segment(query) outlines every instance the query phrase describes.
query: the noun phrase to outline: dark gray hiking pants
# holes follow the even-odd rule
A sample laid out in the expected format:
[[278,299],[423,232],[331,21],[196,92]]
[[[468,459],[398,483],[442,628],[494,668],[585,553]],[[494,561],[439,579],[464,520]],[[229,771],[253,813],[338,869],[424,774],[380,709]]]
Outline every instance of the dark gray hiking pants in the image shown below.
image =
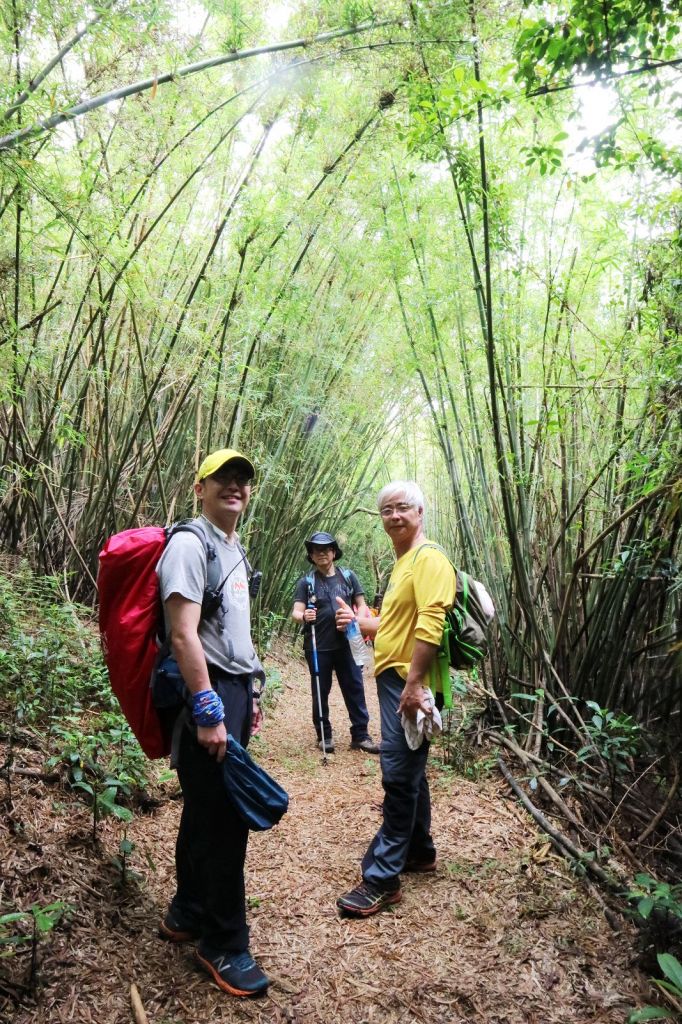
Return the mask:
[[435,859],[436,851],[430,834],[431,820],[430,796],[426,772],[429,744],[426,740],[415,752],[408,747],[397,710],[404,684],[403,680],[394,669],[388,669],[377,676],[382,738],[380,759],[384,792],[383,823],[367,849],[362,862],[363,879],[384,889],[396,889],[400,883],[400,874],[408,859],[431,861]]

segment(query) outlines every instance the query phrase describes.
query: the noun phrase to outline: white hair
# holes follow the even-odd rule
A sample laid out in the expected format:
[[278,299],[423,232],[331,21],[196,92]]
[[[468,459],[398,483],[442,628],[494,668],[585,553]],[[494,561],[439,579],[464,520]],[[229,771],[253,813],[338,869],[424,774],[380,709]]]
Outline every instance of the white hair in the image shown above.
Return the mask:
[[405,502],[415,507],[420,507],[423,511],[425,507],[424,497],[420,487],[413,481],[407,481],[397,480],[389,483],[382,488],[377,497],[377,506],[380,511],[387,500],[402,497]]

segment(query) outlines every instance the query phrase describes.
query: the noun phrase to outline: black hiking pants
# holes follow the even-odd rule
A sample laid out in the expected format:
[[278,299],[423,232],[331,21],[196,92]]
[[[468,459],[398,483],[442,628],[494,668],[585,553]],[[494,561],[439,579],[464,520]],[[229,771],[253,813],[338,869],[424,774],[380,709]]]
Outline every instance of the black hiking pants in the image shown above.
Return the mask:
[[362,741],[368,737],[369,714],[367,710],[363,680],[362,668],[355,664],[348,643],[344,642],[338,649],[317,651],[320,687],[321,709],[318,704],[317,687],[315,677],[312,651],[305,652],[311,678],[312,719],[319,742],[322,734],[320,724],[321,718],[326,742],[332,740],[332,728],[329,716],[329,697],[332,685],[332,673],[335,672],[349,717],[351,740]]
[[[183,795],[183,808],[176,845],[177,891],[171,903],[173,914],[187,926],[199,934],[202,947],[216,952],[239,952],[248,948],[249,932],[246,922],[244,867],[249,829],[226,795],[222,766],[199,745],[193,730],[182,728],[177,771]],[[211,669],[211,681],[224,703],[226,728],[245,748],[250,735],[252,703],[251,676],[231,675]]]

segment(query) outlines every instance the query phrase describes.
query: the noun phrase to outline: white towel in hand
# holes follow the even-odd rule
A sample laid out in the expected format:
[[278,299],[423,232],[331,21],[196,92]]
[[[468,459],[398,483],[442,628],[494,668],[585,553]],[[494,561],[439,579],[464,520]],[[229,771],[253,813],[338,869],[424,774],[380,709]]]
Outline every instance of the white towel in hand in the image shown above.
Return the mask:
[[411,750],[417,750],[425,739],[430,740],[442,732],[442,721],[440,713],[436,706],[432,691],[428,688],[424,688],[423,703],[430,708],[428,715],[420,709],[417,713],[416,720],[409,717],[403,712],[401,716],[401,722],[405,735],[407,743]]

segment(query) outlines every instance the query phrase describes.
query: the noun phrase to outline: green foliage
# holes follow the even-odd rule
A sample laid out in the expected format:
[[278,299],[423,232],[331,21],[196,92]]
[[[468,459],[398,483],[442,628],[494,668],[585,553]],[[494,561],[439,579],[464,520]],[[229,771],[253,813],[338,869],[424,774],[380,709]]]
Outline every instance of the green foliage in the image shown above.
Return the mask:
[[25,566],[10,573],[0,573],[1,642],[0,655],[0,694],[12,710],[14,724],[37,729],[47,738],[46,766],[49,770],[62,763],[68,767],[71,786],[85,797],[92,808],[94,837],[98,820],[109,814],[126,823],[133,815],[121,801],[130,801],[135,792],[145,787],[150,767],[111,693],[96,633],[87,610],[63,601],[53,577],[36,577]]
[[[666,980],[654,979],[654,983],[663,991],[671,994],[676,1001],[677,1006],[682,998],[682,965],[676,957],[667,953],[657,955],[657,960]],[[642,1021],[665,1019],[679,1020],[679,1014],[673,1011],[659,1007],[647,1006],[631,1014],[628,1018],[628,1024],[637,1024]]]
[[591,717],[585,724],[591,742],[578,750],[577,754],[578,760],[590,760],[596,751],[607,763],[615,775],[621,774],[628,769],[628,761],[637,754],[640,748],[641,728],[630,715],[623,713],[616,713],[600,706],[597,702],[589,700],[585,704],[593,713]]
[[379,12],[374,4],[366,0],[344,0],[340,3],[324,0],[319,5],[320,14],[324,14],[330,25],[342,25],[350,27],[355,26],[363,22],[374,20],[384,12]]
[[[118,855],[111,858],[112,863],[120,872],[121,885],[125,885],[131,878],[139,877],[129,869],[128,862],[135,849],[135,844],[127,838],[127,831],[124,827],[123,837],[120,839],[119,846]],[[153,870],[153,864],[150,864]]]
[[[675,11],[676,4],[666,5],[657,0],[616,0],[606,5],[595,4],[592,0],[574,0],[558,4],[552,13],[523,23],[515,44],[515,55],[518,62],[517,79],[524,82],[529,90],[568,76],[589,75],[599,79],[610,78],[616,65],[635,68],[640,64],[676,59],[679,55],[676,44],[681,27]],[[532,6],[530,0],[526,0],[526,7]]]
[[629,1015],[628,1020],[628,1024],[638,1024],[643,1021],[669,1019],[676,1019],[677,1015],[673,1012],[659,1007],[647,1006]]
[[[654,72],[668,62],[679,63],[679,41],[682,24],[679,19],[679,5],[662,4],[657,0],[617,1],[601,7],[588,0],[572,0],[533,20],[525,19],[515,42],[516,76],[531,94],[560,90],[587,76],[599,82],[617,79],[620,83],[620,112],[613,122],[594,136],[581,140],[578,150],[590,149],[597,167],[623,167],[634,170],[644,162],[663,174],[677,179],[682,169],[682,152],[666,130],[664,137],[651,131],[653,107],[658,104],[664,87],[657,73],[638,75],[639,70]],[[679,91],[671,90],[667,101],[679,114],[681,97]],[[641,117],[645,109],[649,116]],[[660,123],[665,131],[665,119]]]
[[148,763],[130,729],[120,715],[113,713],[104,713],[89,724],[92,731],[85,731],[83,719],[69,716],[62,723],[54,725],[52,732],[58,750],[47,759],[48,768],[63,763],[68,767],[72,787],[87,797],[93,812],[93,838],[96,834],[97,823],[104,816],[111,815],[125,823],[131,821],[133,816],[129,808],[120,803],[121,798],[130,800],[136,790],[145,787],[148,775]]
[[635,875],[633,886],[626,893],[627,899],[631,902],[636,902],[636,909],[641,918],[648,920],[652,912],[663,911],[671,916],[682,920],[682,884],[672,884],[660,881],[645,873]]
[[[0,915],[0,957],[13,956],[16,947],[30,943],[34,943],[51,932],[56,926],[64,914],[68,914],[74,908],[62,901],[55,901],[45,905],[34,903],[27,911],[15,911]],[[29,924],[30,931],[22,930],[20,926]]]
[[280,634],[287,617],[274,611],[264,612],[259,603],[255,609],[252,608],[252,633],[256,648],[262,657],[266,655],[270,648],[274,639]]
[[399,127],[399,135],[405,142],[408,152],[416,154],[423,160],[438,161],[450,152],[462,185],[466,185],[471,196],[480,195],[480,183],[478,179],[478,158],[473,148],[452,143],[445,129],[453,123],[461,120],[469,121],[476,116],[479,103],[488,110],[501,109],[512,99],[513,91],[506,81],[512,66],[506,65],[491,72],[485,81],[475,78],[470,60],[461,59],[444,73],[439,82],[438,91],[434,90],[433,84],[421,75],[411,72],[407,87],[409,110],[409,123]]
[[37,577],[25,566],[0,575],[0,668],[0,695],[14,707],[17,721],[29,725],[68,714],[76,707],[114,705],[97,637],[88,622],[91,614],[88,610],[63,601],[56,579],[48,576]]
[[451,671],[451,684],[453,699],[453,709],[441,711],[443,726],[442,734],[434,741],[432,748],[439,758],[438,765],[446,777],[450,773],[475,782],[489,777],[495,769],[498,752],[495,748],[484,754],[472,743],[472,735],[477,723],[484,711],[484,707],[472,697],[467,684],[469,672]]
[[284,691],[284,686],[281,673],[277,668],[268,666],[266,673],[266,685],[262,700],[262,706],[264,711],[271,710],[275,708]]
[[568,138],[568,133],[562,131],[556,134],[548,144],[536,143],[529,147],[523,147],[521,152],[527,154],[525,163],[528,167],[537,164],[541,175],[553,174],[562,167],[563,150],[555,144]]
[[20,946],[31,945],[31,956],[27,989],[33,995],[38,982],[38,947],[58,924],[62,917],[72,911],[73,907],[61,900],[57,900],[46,905],[34,902],[27,911],[16,910],[0,916],[0,959],[14,956]]
[[[208,448],[232,443],[253,455],[259,474],[241,534],[264,581],[254,621],[261,651],[288,619],[304,536],[316,527],[339,531],[366,588],[385,579],[393,556],[371,509],[377,489],[390,476],[417,477],[425,487],[433,535],[494,591],[501,626],[490,669],[495,680],[547,696],[532,706],[550,733],[564,708],[552,672],[582,700],[667,722],[679,701],[672,671],[657,672],[676,629],[679,539],[674,529],[679,462],[680,272],[676,143],[666,124],[680,102],[672,72],[621,76],[609,90],[612,116],[604,131],[589,124],[594,90],[573,88],[537,99],[519,92],[578,85],[586,73],[601,80],[667,57],[679,38],[671,4],[610,2],[599,23],[585,0],[544,7],[482,7],[475,33],[467,5],[413,5],[409,21],[301,49],[292,62],[264,57],[223,66],[96,110],[0,161],[0,283],[8,297],[0,356],[3,403],[0,526],[6,544],[66,581],[75,598],[91,599],[99,547],[115,529],[192,514],[191,472]],[[23,106],[22,125],[77,98],[273,38],[268,4],[209,1],[189,11],[162,0],[109,9]],[[62,692],[87,711],[99,682],[59,678],[69,658],[55,630],[45,641],[0,643],[14,715],[29,723]],[[27,85],[60,40],[92,12],[35,1],[19,10],[31,31],[20,33],[19,74]],[[280,11],[283,36],[308,38],[321,29],[405,14],[404,6],[329,1]],[[623,746],[609,721],[601,730],[618,764]],[[1,28],[6,54],[16,45],[10,22]],[[6,75],[5,100],[15,101],[18,90]],[[517,64],[508,63],[514,33]]]

